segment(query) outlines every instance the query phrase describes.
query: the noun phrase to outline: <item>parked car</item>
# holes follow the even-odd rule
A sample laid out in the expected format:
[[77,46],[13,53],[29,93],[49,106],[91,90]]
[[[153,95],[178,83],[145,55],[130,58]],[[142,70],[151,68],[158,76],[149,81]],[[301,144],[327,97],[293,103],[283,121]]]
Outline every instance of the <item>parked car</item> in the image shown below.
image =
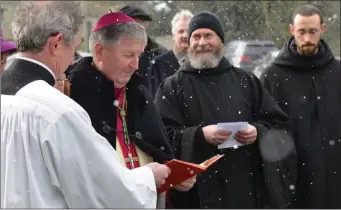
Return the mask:
[[263,58],[258,60],[255,62],[257,65],[254,70],[253,73],[259,78],[264,71],[275,59],[279,53],[281,51],[277,50],[275,50],[267,53]]
[[[81,57],[88,57],[90,56],[91,58],[92,54],[88,52],[76,52],[75,50],[74,60],[75,60],[74,62],[78,61]],[[7,58],[6,67],[5,65],[5,69],[6,71],[11,64],[13,60],[19,56],[19,55],[20,54],[16,53],[12,55]]]
[[235,40],[226,44],[225,48],[224,49],[225,53],[224,53],[226,58],[231,62],[231,64],[246,71],[252,72],[256,66],[255,61],[262,58],[264,55],[271,51],[278,50],[278,48],[275,44],[275,43],[271,41],[261,40],[247,40],[249,41],[241,40]]

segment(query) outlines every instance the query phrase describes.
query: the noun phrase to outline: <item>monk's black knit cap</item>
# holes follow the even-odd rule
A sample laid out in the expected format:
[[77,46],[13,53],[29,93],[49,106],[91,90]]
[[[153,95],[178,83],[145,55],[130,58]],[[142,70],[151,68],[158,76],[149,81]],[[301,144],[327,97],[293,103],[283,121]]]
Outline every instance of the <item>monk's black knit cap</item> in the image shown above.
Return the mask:
[[190,40],[191,34],[196,30],[201,28],[205,28],[210,29],[216,32],[217,34],[221,39],[224,44],[224,33],[223,26],[221,22],[217,16],[210,12],[204,11],[196,14],[191,20],[189,24],[188,35],[188,40]]

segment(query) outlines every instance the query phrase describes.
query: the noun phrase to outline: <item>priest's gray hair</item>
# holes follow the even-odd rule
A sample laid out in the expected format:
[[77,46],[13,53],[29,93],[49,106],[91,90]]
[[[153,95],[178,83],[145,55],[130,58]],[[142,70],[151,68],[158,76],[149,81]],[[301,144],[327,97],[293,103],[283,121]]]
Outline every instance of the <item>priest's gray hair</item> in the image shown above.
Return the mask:
[[179,20],[183,19],[188,20],[192,19],[193,15],[194,16],[191,11],[187,10],[181,10],[177,13],[176,13],[171,21],[172,31],[173,34],[175,34],[177,29],[177,25],[179,21]]
[[93,49],[96,43],[100,43],[102,45],[114,45],[118,43],[121,37],[126,37],[134,39],[141,40],[144,44],[145,46],[147,43],[148,37],[146,32],[144,28],[139,24],[135,22],[127,22],[123,23],[120,23],[108,26],[91,33],[91,34],[89,38],[89,48],[92,53]]
[[66,44],[71,44],[83,23],[84,17],[82,14],[81,2],[73,1],[49,1],[45,2],[31,1],[22,1],[17,7],[13,20],[11,25],[15,43],[17,43],[18,51],[22,52],[29,51],[35,51],[40,52],[46,44],[49,37],[55,33],[61,33]]

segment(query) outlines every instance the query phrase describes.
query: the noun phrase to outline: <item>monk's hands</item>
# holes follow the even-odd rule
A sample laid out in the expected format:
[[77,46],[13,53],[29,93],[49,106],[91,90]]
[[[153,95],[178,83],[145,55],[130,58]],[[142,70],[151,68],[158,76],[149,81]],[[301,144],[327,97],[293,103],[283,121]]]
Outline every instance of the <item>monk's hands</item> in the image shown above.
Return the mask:
[[193,187],[196,182],[196,176],[193,177],[179,184],[174,186],[175,189],[179,191],[188,191]]
[[246,130],[241,130],[237,132],[234,138],[239,142],[243,144],[251,144],[256,140],[257,136],[257,129],[253,126],[249,124],[248,125]]
[[216,145],[218,145],[224,142],[232,133],[231,131],[218,130],[217,127],[217,125],[211,125],[201,128],[203,129],[203,133],[206,140],[208,142],[211,144]]
[[165,181],[168,177],[171,172],[170,168],[163,164],[155,163],[157,162],[154,162],[144,165],[152,169],[152,171],[154,175],[156,186],[159,187],[165,183]]
[[[206,141],[214,145],[218,145],[224,142],[232,133],[231,131],[219,130],[217,129],[217,125],[210,125],[202,128]],[[247,129],[238,131],[234,137],[237,141],[243,144],[253,144],[256,139],[258,134],[257,133],[257,129],[253,126],[249,124],[248,123]]]

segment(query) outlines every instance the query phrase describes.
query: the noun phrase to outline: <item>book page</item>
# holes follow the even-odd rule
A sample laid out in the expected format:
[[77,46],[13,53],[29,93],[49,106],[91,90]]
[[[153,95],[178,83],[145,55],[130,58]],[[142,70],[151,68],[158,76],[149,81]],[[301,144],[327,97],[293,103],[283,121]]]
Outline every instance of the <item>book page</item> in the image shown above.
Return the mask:
[[222,157],[225,155],[221,155],[219,154],[217,155],[216,155],[200,164],[200,166],[204,167],[205,169],[214,163]]

